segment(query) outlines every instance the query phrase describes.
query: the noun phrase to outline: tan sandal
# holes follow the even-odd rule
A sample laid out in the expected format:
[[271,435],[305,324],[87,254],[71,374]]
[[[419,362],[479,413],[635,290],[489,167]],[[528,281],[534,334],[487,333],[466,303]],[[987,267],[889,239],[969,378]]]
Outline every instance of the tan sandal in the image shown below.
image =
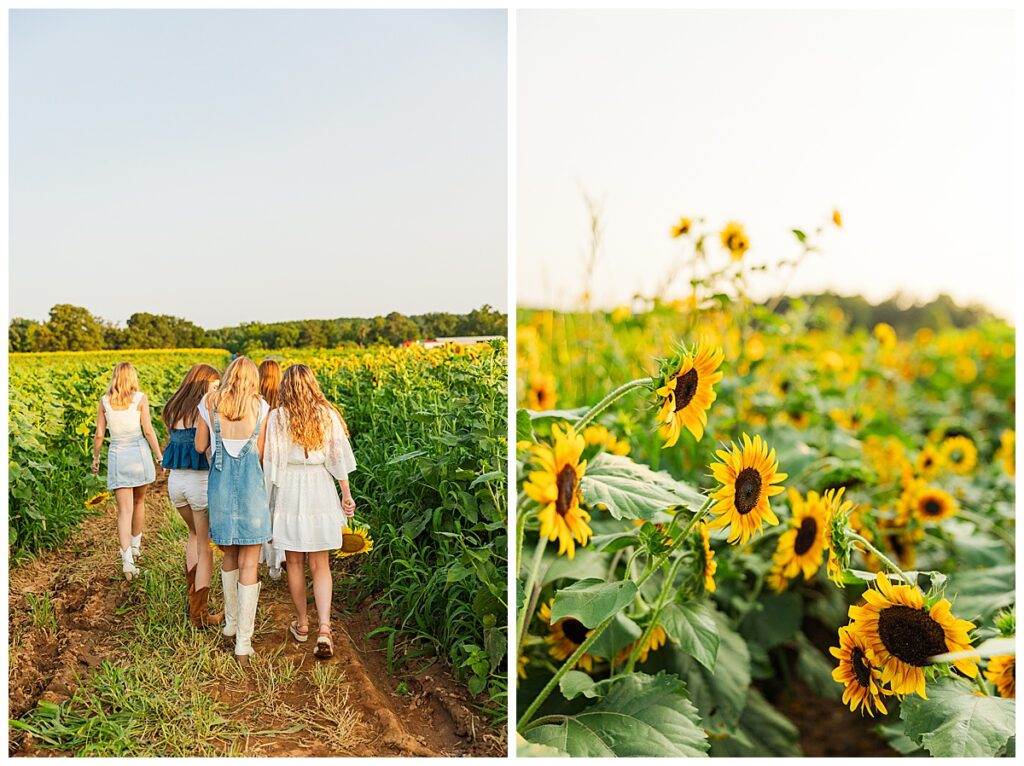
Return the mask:
[[[313,653],[316,658],[321,659],[328,659],[333,657],[334,649],[329,626],[321,626],[320,630]],[[323,632],[325,627],[328,632],[326,633]]]
[[[308,630],[308,623],[305,625],[299,625],[296,620],[293,619],[289,625],[289,631],[295,640],[301,643],[305,643],[308,639],[309,635]],[[302,627],[306,629],[305,633],[299,632]]]

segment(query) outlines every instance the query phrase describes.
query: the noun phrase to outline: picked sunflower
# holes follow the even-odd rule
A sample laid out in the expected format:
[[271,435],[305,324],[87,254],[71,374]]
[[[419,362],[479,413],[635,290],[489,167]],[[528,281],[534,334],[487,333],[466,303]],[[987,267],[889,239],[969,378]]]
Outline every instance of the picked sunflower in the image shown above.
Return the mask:
[[1011,699],[1015,698],[1015,655],[1005,655],[993,657],[989,660],[984,674],[987,679],[996,686],[1000,696]]
[[729,221],[720,233],[720,239],[723,247],[729,251],[731,258],[735,261],[741,260],[746,251],[749,249],[749,239],[742,224],[735,221]]
[[85,501],[84,506],[90,509],[97,507],[109,501],[110,497],[110,492],[101,492],[90,498]]
[[[917,587],[891,584],[884,573],[879,573],[874,583],[864,592],[865,606],[849,606],[849,616],[853,621],[850,629],[859,634],[877,658],[882,670],[882,682],[889,685],[893,693],[900,697],[915,693],[927,700],[924,669],[930,665],[930,658],[939,654],[969,650],[971,640],[968,633],[976,627],[972,622],[956,618],[952,613],[950,601],[942,597],[929,608],[925,605],[923,593]],[[978,673],[975,659],[960,659],[952,664],[968,677],[974,678]]]
[[552,426],[553,445],[539,444],[533,448],[535,461],[541,470],[531,471],[523,488],[526,494],[541,506],[538,516],[541,537],[559,541],[559,555],[564,554],[573,560],[576,542],[585,547],[592,533],[588,523],[591,515],[580,507],[581,496],[579,485],[586,468],[586,461],[579,460],[586,445],[583,436],[576,433],[572,426],[567,424],[564,431],[557,424]]
[[958,509],[955,499],[948,493],[938,488],[929,486],[918,490],[914,498],[913,507],[915,516],[923,522],[937,522],[956,514]]
[[[586,639],[591,631],[576,618],[563,618],[552,625],[550,603],[544,603],[539,607],[538,616],[549,626],[549,634],[544,640],[550,645],[549,654],[559,661],[563,661],[573,654],[576,650]],[[577,664],[578,668],[586,672],[592,672],[595,658],[588,653],[584,653],[580,658]]]
[[343,530],[343,537],[342,546],[339,550],[338,556],[343,558],[368,553],[373,550],[373,541],[369,534],[367,529],[357,526],[352,526]]
[[826,547],[829,519],[832,509],[830,500],[811,490],[804,499],[795,489],[790,488],[788,495],[792,516],[789,529],[780,537],[774,559],[786,578],[793,579],[802,572],[804,579],[809,580],[821,567]]
[[702,542],[704,586],[706,592],[714,592],[716,588],[716,584],[714,578],[718,564],[714,560],[715,553],[710,544],[710,533],[707,524],[701,522],[698,527]]
[[831,672],[833,679],[845,687],[842,698],[843,703],[849,705],[851,712],[860,708],[862,714],[866,712],[873,717],[876,711],[884,715],[888,713],[883,701],[883,696],[892,693],[883,687],[880,678],[881,672],[873,650],[862,635],[853,630],[850,625],[839,628],[839,647],[830,647],[829,652],[839,660],[839,666]]
[[722,485],[710,496],[716,501],[710,509],[710,513],[717,517],[707,524],[710,529],[730,527],[727,542],[745,544],[755,533],[761,533],[764,524],[776,525],[780,522],[770,508],[769,499],[785,490],[776,484],[788,478],[787,474],[778,472],[778,464],[774,449],[769,451],[768,445],[757,434],[752,441],[746,433],[742,435],[742,447],[733,442],[729,451],[719,449],[716,453],[721,461],[710,465],[714,478]]
[[707,422],[707,410],[717,397],[712,385],[722,380],[723,374],[717,371],[725,355],[720,347],[698,343],[693,352],[682,351],[663,363],[660,377],[662,384],[655,392],[661,399],[656,421],[660,426],[659,433],[664,440],[663,449],[676,445],[684,426],[699,442]]
[[944,464],[952,471],[959,474],[967,474],[973,470],[977,462],[977,450],[973,442],[965,436],[953,436],[944,440],[941,446],[941,452]]

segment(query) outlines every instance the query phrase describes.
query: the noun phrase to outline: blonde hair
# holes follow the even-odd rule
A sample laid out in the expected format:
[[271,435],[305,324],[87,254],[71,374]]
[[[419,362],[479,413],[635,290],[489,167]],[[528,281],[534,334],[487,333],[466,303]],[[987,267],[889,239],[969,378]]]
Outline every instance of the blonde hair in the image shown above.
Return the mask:
[[118,407],[128,405],[139,390],[139,383],[136,370],[130,362],[120,362],[115,365],[110,382],[106,391],[106,395],[110,404]]
[[315,376],[309,367],[303,364],[294,364],[285,370],[278,396],[278,407],[286,411],[288,415],[288,427],[289,435],[293,442],[308,451],[320,449],[324,447],[331,429],[331,411],[335,412],[344,430],[348,433],[347,425],[339,410],[327,400],[320,388]]
[[268,404],[272,410],[277,406],[278,393],[282,378],[282,373],[280,364],[276,361],[271,359],[265,359],[260,364],[258,368],[259,378],[259,390],[260,394]]
[[259,379],[256,365],[248,357],[240,356],[229,364],[223,375],[220,388],[211,394],[211,401],[221,416],[230,421],[240,421],[248,415],[259,411]]

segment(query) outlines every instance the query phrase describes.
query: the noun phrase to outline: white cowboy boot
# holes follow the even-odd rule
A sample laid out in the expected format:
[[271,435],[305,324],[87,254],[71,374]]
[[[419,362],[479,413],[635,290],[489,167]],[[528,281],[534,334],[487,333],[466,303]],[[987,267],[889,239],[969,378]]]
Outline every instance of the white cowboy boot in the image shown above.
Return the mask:
[[135,565],[131,547],[120,551],[122,563],[122,569],[126,580],[131,581],[136,576],[140,574],[140,570]]
[[253,635],[260,587],[260,582],[250,585],[238,584],[238,627],[236,637],[235,652],[236,658],[242,666],[248,666],[248,658],[253,652],[251,641]]
[[239,569],[228,571],[221,570],[222,579],[224,610],[224,626],[221,633],[226,637],[235,637],[237,628],[239,607],[238,596],[238,585]]
[[134,558],[137,559],[141,557],[141,547],[142,533],[131,536],[131,548]]

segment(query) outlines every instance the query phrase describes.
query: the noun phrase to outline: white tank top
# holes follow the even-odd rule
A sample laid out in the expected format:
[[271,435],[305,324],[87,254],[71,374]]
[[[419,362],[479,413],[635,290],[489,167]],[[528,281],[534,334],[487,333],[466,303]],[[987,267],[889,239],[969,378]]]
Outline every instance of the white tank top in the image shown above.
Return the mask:
[[110,437],[112,441],[135,439],[142,436],[141,421],[141,412],[138,407],[140,401],[143,396],[142,392],[135,392],[129,407],[123,410],[116,410],[111,408],[107,395],[102,396],[102,401]]

